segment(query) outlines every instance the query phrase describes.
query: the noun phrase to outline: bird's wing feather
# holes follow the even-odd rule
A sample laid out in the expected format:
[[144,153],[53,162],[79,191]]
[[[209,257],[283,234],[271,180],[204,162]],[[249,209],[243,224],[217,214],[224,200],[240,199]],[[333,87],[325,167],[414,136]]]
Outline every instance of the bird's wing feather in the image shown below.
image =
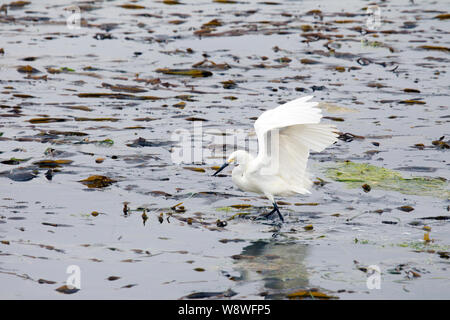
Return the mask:
[[298,124],[319,123],[322,116],[321,111],[317,106],[318,102],[307,102],[314,97],[312,96],[306,96],[286,103],[275,108],[264,112],[260,116],[255,122],[254,126],[258,139],[266,132],[276,128],[280,128]]
[[255,128],[258,139],[259,147],[257,167],[253,168],[263,173],[262,169],[271,170],[265,172],[271,172],[281,177],[292,191],[300,193],[309,193],[308,188],[312,185],[306,173],[306,168],[310,150],[319,152],[326,148],[337,140],[336,128],[334,126],[325,124],[319,124],[321,117],[321,110],[317,108],[317,102],[306,102],[313,97],[309,96],[289,102],[274,109],[264,112],[255,123]]

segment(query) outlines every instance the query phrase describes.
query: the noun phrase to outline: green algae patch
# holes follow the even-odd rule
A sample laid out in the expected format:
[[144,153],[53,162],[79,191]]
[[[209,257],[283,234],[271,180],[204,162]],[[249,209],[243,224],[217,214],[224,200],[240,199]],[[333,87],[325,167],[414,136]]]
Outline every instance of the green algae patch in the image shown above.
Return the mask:
[[413,251],[424,252],[428,252],[432,250],[440,252],[446,252],[450,250],[450,246],[445,244],[439,244],[429,243],[425,241],[413,241],[409,242],[403,242],[392,245],[395,246],[405,248],[409,248],[413,250]]
[[359,188],[364,184],[368,184],[374,189],[379,189],[389,191],[396,191],[404,194],[428,196],[436,197],[446,199],[450,198],[449,184],[447,180],[439,177],[435,178],[429,177],[416,177],[406,178],[396,171],[363,163],[356,163],[349,161],[336,163],[333,167],[327,167],[325,173],[328,178],[336,181],[346,183],[349,188]]
[[248,212],[241,212],[237,213],[233,215],[229,218],[226,220],[232,220],[239,217],[243,217],[247,215],[249,215],[252,213]]
[[233,211],[233,208],[232,208],[228,206],[224,207],[216,208],[216,211],[221,212],[229,212]]

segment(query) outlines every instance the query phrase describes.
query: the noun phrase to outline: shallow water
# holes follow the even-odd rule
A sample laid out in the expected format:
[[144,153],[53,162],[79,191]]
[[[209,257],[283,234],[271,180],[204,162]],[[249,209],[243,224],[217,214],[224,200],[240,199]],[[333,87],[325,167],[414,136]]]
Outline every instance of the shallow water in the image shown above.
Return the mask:
[[[344,299],[445,299],[450,297],[449,260],[450,238],[448,193],[427,196],[387,190],[373,184],[370,192],[327,178],[327,169],[346,159],[398,171],[405,178],[420,176],[449,179],[448,150],[433,141],[449,139],[449,20],[434,18],[445,13],[449,3],[425,1],[415,4],[403,1],[380,5],[380,28],[366,33],[365,1],[349,1],[345,5],[331,1],[295,1],[218,3],[182,0],[179,6],[145,0],[134,3],[146,8],[126,9],[121,1],[72,2],[81,6],[81,30],[70,30],[66,25],[66,1],[54,1],[46,5],[38,1],[0,13],[0,110],[0,298],[86,299],[91,298],[175,299],[206,296],[229,299],[284,299],[296,291],[319,291],[330,297]],[[222,164],[222,143],[234,148],[233,129],[249,134],[250,149],[254,149],[253,118],[281,103],[311,93],[324,109],[325,122],[335,124],[341,132],[364,137],[347,142],[341,140],[320,154],[311,154],[309,165],[312,179],[317,182],[310,195],[279,199],[286,223],[280,226],[277,220],[254,219],[271,208],[269,202],[261,197],[239,191],[232,184],[229,170],[224,177],[211,177],[213,165]],[[203,119],[205,163],[178,164],[172,161],[177,128],[194,132],[193,117]],[[55,290],[65,284],[69,265],[80,266],[82,289],[73,294],[63,294]],[[212,72],[212,76],[195,78],[156,72],[160,68],[189,69],[206,59],[210,61],[196,68]],[[98,174],[117,181],[103,188],[90,188],[78,181]],[[381,269],[381,289],[367,288],[367,268],[374,264]],[[53,169],[51,181],[46,176],[49,166],[34,163],[43,160],[72,160]],[[18,67],[30,65],[40,73],[18,72]],[[232,137],[228,141],[212,139],[225,131]],[[217,18],[222,25],[209,28],[201,26]],[[147,209],[148,220],[143,223],[141,207]],[[229,222],[224,228],[216,225],[217,219]],[[124,215],[124,201],[132,211]],[[403,206],[412,206],[413,211],[398,210]],[[222,82],[233,80],[226,89]],[[230,219],[235,213],[249,213]],[[111,95],[93,97],[97,92]],[[431,241],[423,241],[427,232]]]

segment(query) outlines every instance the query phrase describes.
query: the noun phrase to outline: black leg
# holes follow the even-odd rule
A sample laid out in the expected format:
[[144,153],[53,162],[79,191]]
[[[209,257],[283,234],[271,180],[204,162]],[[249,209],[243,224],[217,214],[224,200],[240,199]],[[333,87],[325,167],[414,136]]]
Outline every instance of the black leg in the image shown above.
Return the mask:
[[282,222],[284,222],[284,219],[282,215],[279,210],[278,206],[277,206],[276,202],[273,203],[275,210],[276,208],[276,212],[277,212],[279,217]]
[[276,212],[276,209],[273,209],[272,211],[266,214],[261,215],[266,218],[269,218],[272,214]]
[[270,216],[274,213],[277,212],[279,217],[282,222],[284,222],[284,219],[281,213],[280,212],[278,207],[276,203],[274,201],[273,205],[274,209],[270,212],[269,213],[264,215],[264,217],[268,218]]

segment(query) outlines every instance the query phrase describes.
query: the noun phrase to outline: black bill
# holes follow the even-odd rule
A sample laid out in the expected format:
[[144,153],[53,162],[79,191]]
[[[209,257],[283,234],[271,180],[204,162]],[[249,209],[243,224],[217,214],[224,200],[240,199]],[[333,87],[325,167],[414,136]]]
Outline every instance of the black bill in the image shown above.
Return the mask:
[[225,163],[212,175],[215,176],[219,173],[229,165],[229,163],[225,162],[227,163]]

